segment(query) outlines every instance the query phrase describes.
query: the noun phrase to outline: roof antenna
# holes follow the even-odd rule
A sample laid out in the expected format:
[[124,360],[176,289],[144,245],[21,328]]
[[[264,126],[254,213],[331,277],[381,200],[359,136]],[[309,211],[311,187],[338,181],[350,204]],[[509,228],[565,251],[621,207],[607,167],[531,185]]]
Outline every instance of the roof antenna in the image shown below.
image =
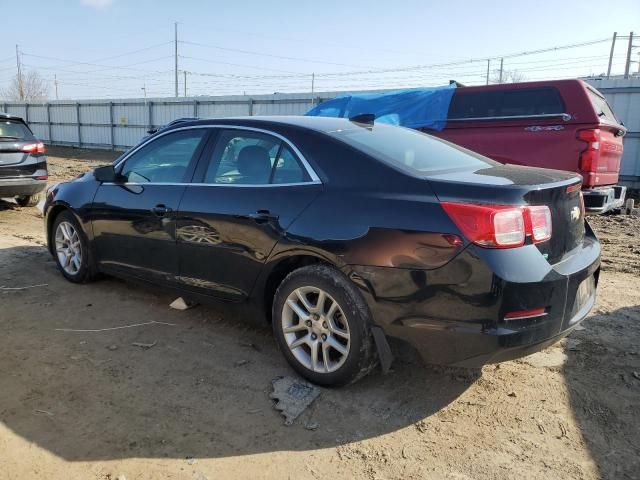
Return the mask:
[[375,118],[376,118],[375,114],[369,113],[364,113],[349,117],[349,121],[356,123],[370,125],[374,125]]

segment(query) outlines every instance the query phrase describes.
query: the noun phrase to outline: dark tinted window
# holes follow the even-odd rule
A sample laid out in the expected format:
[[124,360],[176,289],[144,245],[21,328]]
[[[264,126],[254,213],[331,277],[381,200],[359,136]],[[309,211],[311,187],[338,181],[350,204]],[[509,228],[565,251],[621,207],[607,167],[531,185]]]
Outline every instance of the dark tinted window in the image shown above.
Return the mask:
[[611,108],[605,99],[590,89],[588,89],[589,95],[590,100],[598,116],[602,120],[607,121],[611,123],[619,123],[614,114]]
[[372,127],[357,127],[332,131],[326,133],[379,160],[397,167],[411,174],[419,176],[423,173],[441,170],[470,167],[481,168],[498,163],[426,134],[411,129],[380,124],[376,124]]
[[29,129],[21,122],[14,121],[10,120],[0,120],[0,139],[4,138],[17,139],[31,138],[33,136]]
[[228,130],[221,133],[209,163],[204,182],[209,183],[244,185],[255,185],[295,183],[307,181],[308,179],[297,158],[286,144],[278,138],[273,136],[256,132],[237,130]]
[[448,119],[480,118],[510,116],[527,116],[534,115],[564,113],[564,105],[561,97],[557,89],[550,87],[531,88],[497,91],[464,92],[464,87],[454,94],[449,110]]
[[275,160],[272,179],[271,183],[276,184],[299,183],[309,180],[305,172],[302,168],[296,156],[287,145],[283,144],[276,160]]
[[128,182],[137,183],[182,183],[189,164],[196,150],[206,134],[205,129],[195,129],[175,132],[164,135],[152,141],[130,156],[126,161],[122,169],[121,174],[126,177]]

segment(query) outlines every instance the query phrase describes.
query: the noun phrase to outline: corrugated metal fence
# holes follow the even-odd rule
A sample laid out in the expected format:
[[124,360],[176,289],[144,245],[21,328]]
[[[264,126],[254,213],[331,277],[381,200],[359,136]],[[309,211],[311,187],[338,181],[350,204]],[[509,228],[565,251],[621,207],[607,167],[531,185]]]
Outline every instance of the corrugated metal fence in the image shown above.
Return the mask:
[[316,103],[337,95],[337,93],[323,95],[299,94],[281,94],[257,96],[187,97],[172,99],[134,99],[107,101],[53,101],[46,103],[27,103],[0,102],[0,110],[26,119],[36,136],[48,144],[119,149],[125,149],[138,143],[150,128],[164,125],[177,118],[192,117],[209,118],[250,115],[302,115],[312,107],[312,101]]
[[[6,103],[0,102],[0,110],[26,118],[35,134],[47,144],[120,149],[125,149],[139,142],[149,128],[161,126],[177,118],[186,117],[210,118],[249,115],[302,115],[313,105],[344,92],[324,92],[315,95],[307,94],[282,94],[251,96],[192,97],[173,99],[134,99],[107,101],[53,101],[43,104]],[[625,151],[621,171],[621,183],[640,189],[640,77],[627,79],[586,79],[606,96],[616,114],[629,129],[625,139]]]

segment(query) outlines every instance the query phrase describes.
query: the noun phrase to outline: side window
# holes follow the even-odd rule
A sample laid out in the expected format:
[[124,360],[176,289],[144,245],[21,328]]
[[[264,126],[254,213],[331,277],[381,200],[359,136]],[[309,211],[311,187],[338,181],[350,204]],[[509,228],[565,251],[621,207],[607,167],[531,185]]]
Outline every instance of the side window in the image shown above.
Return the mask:
[[206,135],[206,130],[202,129],[185,130],[167,134],[152,141],[133,154],[126,160],[121,172],[128,182],[137,183],[180,183],[185,181],[184,176],[191,160],[198,147]]
[[501,116],[528,116],[533,115],[563,113],[565,109],[561,96],[557,89],[550,87],[532,88],[486,91],[467,93],[462,89],[454,94],[449,109],[448,119],[483,118]]
[[541,88],[537,89],[526,89],[505,91],[502,101],[500,116],[518,116],[543,114],[564,113],[564,106],[562,100],[558,91],[553,88]]
[[272,183],[295,183],[307,180],[306,174],[300,165],[298,160],[289,147],[278,138],[263,133],[237,130],[226,130],[221,133],[212,154],[203,183],[220,184],[247,185],[264,185]]
[[299,183],[309,181],[306,173],[302,168],[297,158],[288,146],[283,144],[276,161],[274,165],[274,171],[272,181],[273,184]]

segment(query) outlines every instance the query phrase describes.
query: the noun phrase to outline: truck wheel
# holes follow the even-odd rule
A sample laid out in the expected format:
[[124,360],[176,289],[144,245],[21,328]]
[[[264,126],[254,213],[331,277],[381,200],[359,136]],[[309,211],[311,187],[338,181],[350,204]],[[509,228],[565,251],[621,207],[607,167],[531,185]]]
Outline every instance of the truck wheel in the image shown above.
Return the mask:
[[16,197],[16,202],[22,207],[32,207],[37,205],[42,198],[42,193],[38,193],[33,195],[25,195]]
[[277,289],[273,303],[272,324],[278,346],[289,363],[299,374],[314,383],[329,386],[337,386],[354,382],[368,374],[375,366],[378,360],[370,325],[369,310],[357,289],[340,271],[325,265],[312,265],[295,270],[286,277]]

